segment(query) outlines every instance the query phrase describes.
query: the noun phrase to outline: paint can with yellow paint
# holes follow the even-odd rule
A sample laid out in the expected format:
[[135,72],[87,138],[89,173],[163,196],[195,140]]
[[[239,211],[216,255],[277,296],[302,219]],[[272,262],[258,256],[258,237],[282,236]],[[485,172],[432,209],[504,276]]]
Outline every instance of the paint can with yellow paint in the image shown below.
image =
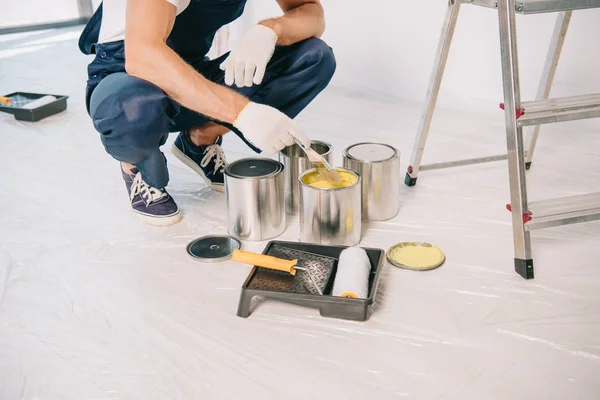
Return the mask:
[[367,221],[381,221],[388,220],[396,216],[399,210],[399,195],[401,183],[400,154],[398,150],[392,146],[383,143],[365,142],[352,145],[345,149],[343,156],[343,166],[358,173],[362,179],[362,218]]
[[308,170],[299,176],[300,190],[300,210],[299,214],[300,242],[327,245],[354,246],[360,242],[362,233],[361,178],[359,174],[354,171],[343,168],[334,168],[340,174],[341,182],[336,185],[329,183],[320,177],[315,169]]
[[[286,212],[291,215],[296,215],[299,211],[299,195],[300,187],[298,177],[304,172],[312,167],[312,166],[304,150],[298,144],[296,144],[286,147],[279,152],[279,160],[284,166],[283,170],[285,186],[285,200]],[[326,159],[328,162],[332,162],[330,158],[333,148],[331,144],[321,141],[311,141],[311,148]]]

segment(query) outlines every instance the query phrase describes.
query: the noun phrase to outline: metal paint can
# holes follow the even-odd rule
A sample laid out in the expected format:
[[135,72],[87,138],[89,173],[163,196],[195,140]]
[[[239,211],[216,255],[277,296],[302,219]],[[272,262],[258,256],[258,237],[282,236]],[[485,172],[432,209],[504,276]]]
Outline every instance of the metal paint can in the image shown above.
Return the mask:
[[[279,161],[283,164],[284,168],[285,194],[285,200],[286,212],[291,215],[297,214],[299,210],[299,197],[300,185],[298,177],[307,170],[312,168],[311,164],[302,148],[296,144],[286,147],[279,153]],[[329,162],[333,147],[331,144],[320,141],[311,141],[311,148],[324,157]]]
[[379,221],[387,220],[396,216],[399,210],[399,195],[401,182],[400,159],[400,152],[392,146],[381,143],[366,142],[355,144],[346,148],[343,154],[343,166],[358,173],[362,179],[362,215],[364,220]]
[[227,228],[229,233],[242,240],[255,241],[260,241],[274,238],[282,234],[286,228],[286,216],[285,209],[283,163],[267,158],[244,158],[231,163],[225,170],[225,186],[227,210]]
[[300,192],[300,216],[299,220],[300,230],[300,242],[328,245],[335,245],[350,246],[357,245],[361,239],[362,229],[361,206],[361,176],[354,171],[342,168],[335,168],[339,173],[352,178],[353,182],[343,187],[329,188],[320,188],[311,186],[310,181],[318,172],[314,169],[307,170],[299,176]]

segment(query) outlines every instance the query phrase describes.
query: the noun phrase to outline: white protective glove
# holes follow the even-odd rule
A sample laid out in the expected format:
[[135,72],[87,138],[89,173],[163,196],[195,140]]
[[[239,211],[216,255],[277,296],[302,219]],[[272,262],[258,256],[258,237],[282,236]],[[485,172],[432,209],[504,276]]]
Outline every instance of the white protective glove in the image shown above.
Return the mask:
[[233,48],[225,61],[220,65],[220,69],[225,71],[225,82],[228,86],[232,86],[234,82],[239,87],[251,87],[253,83],[257,85],[261,83],[265,74],[266,68],[274,52],[277,40],[277,35],[273,30],[261,24],[252,27]]
[[241,112],[232,125],[239,130],[247,140],[264,153],[269,155],[274,154],[286,147],[294,144],[296,138],[303,146],[310,147],[310,140],[306,137],[297,123],[275,108],[254,102],[250,102]]

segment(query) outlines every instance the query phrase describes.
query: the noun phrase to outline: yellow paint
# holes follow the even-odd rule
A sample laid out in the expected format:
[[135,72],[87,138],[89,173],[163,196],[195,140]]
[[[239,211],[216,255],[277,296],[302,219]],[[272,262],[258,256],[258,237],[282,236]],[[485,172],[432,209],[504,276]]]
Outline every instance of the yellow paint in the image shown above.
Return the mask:
[[430,268],[438,265],[444,261],[445,257],[442,251],[435,246],[409,243],[408,243],[392,248],[389,253],[389,258],[397,263],[407,267],[407,268],[422,269]]
[[358,180],[357,176],[349,172],[336,169],[341,178],[341,182],[337,184],[331,183],[321,178],[317,171],[312,172],[308,174],[303,177],[303,182],[315,188],[328,189],[341,188],[353,185]]

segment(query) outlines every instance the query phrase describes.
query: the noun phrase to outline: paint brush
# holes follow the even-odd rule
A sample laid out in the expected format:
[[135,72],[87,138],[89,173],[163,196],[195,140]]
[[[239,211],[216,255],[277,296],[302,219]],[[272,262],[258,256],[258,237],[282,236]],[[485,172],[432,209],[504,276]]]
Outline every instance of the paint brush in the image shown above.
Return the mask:
[[11,105],[12,102],[10,98],[6,97],[0,96],[0,103],[6,104],[7,105]]
[[328,182],[332,184],[338,184],[341,182],[341,178],[339,174],[334,170],[324,157],[318,153],[310,147],[305,147],[300,141],[296,140],[296,142],[303,150],[306,154],[309,160],[313,166],[318,172],[321,177]]

